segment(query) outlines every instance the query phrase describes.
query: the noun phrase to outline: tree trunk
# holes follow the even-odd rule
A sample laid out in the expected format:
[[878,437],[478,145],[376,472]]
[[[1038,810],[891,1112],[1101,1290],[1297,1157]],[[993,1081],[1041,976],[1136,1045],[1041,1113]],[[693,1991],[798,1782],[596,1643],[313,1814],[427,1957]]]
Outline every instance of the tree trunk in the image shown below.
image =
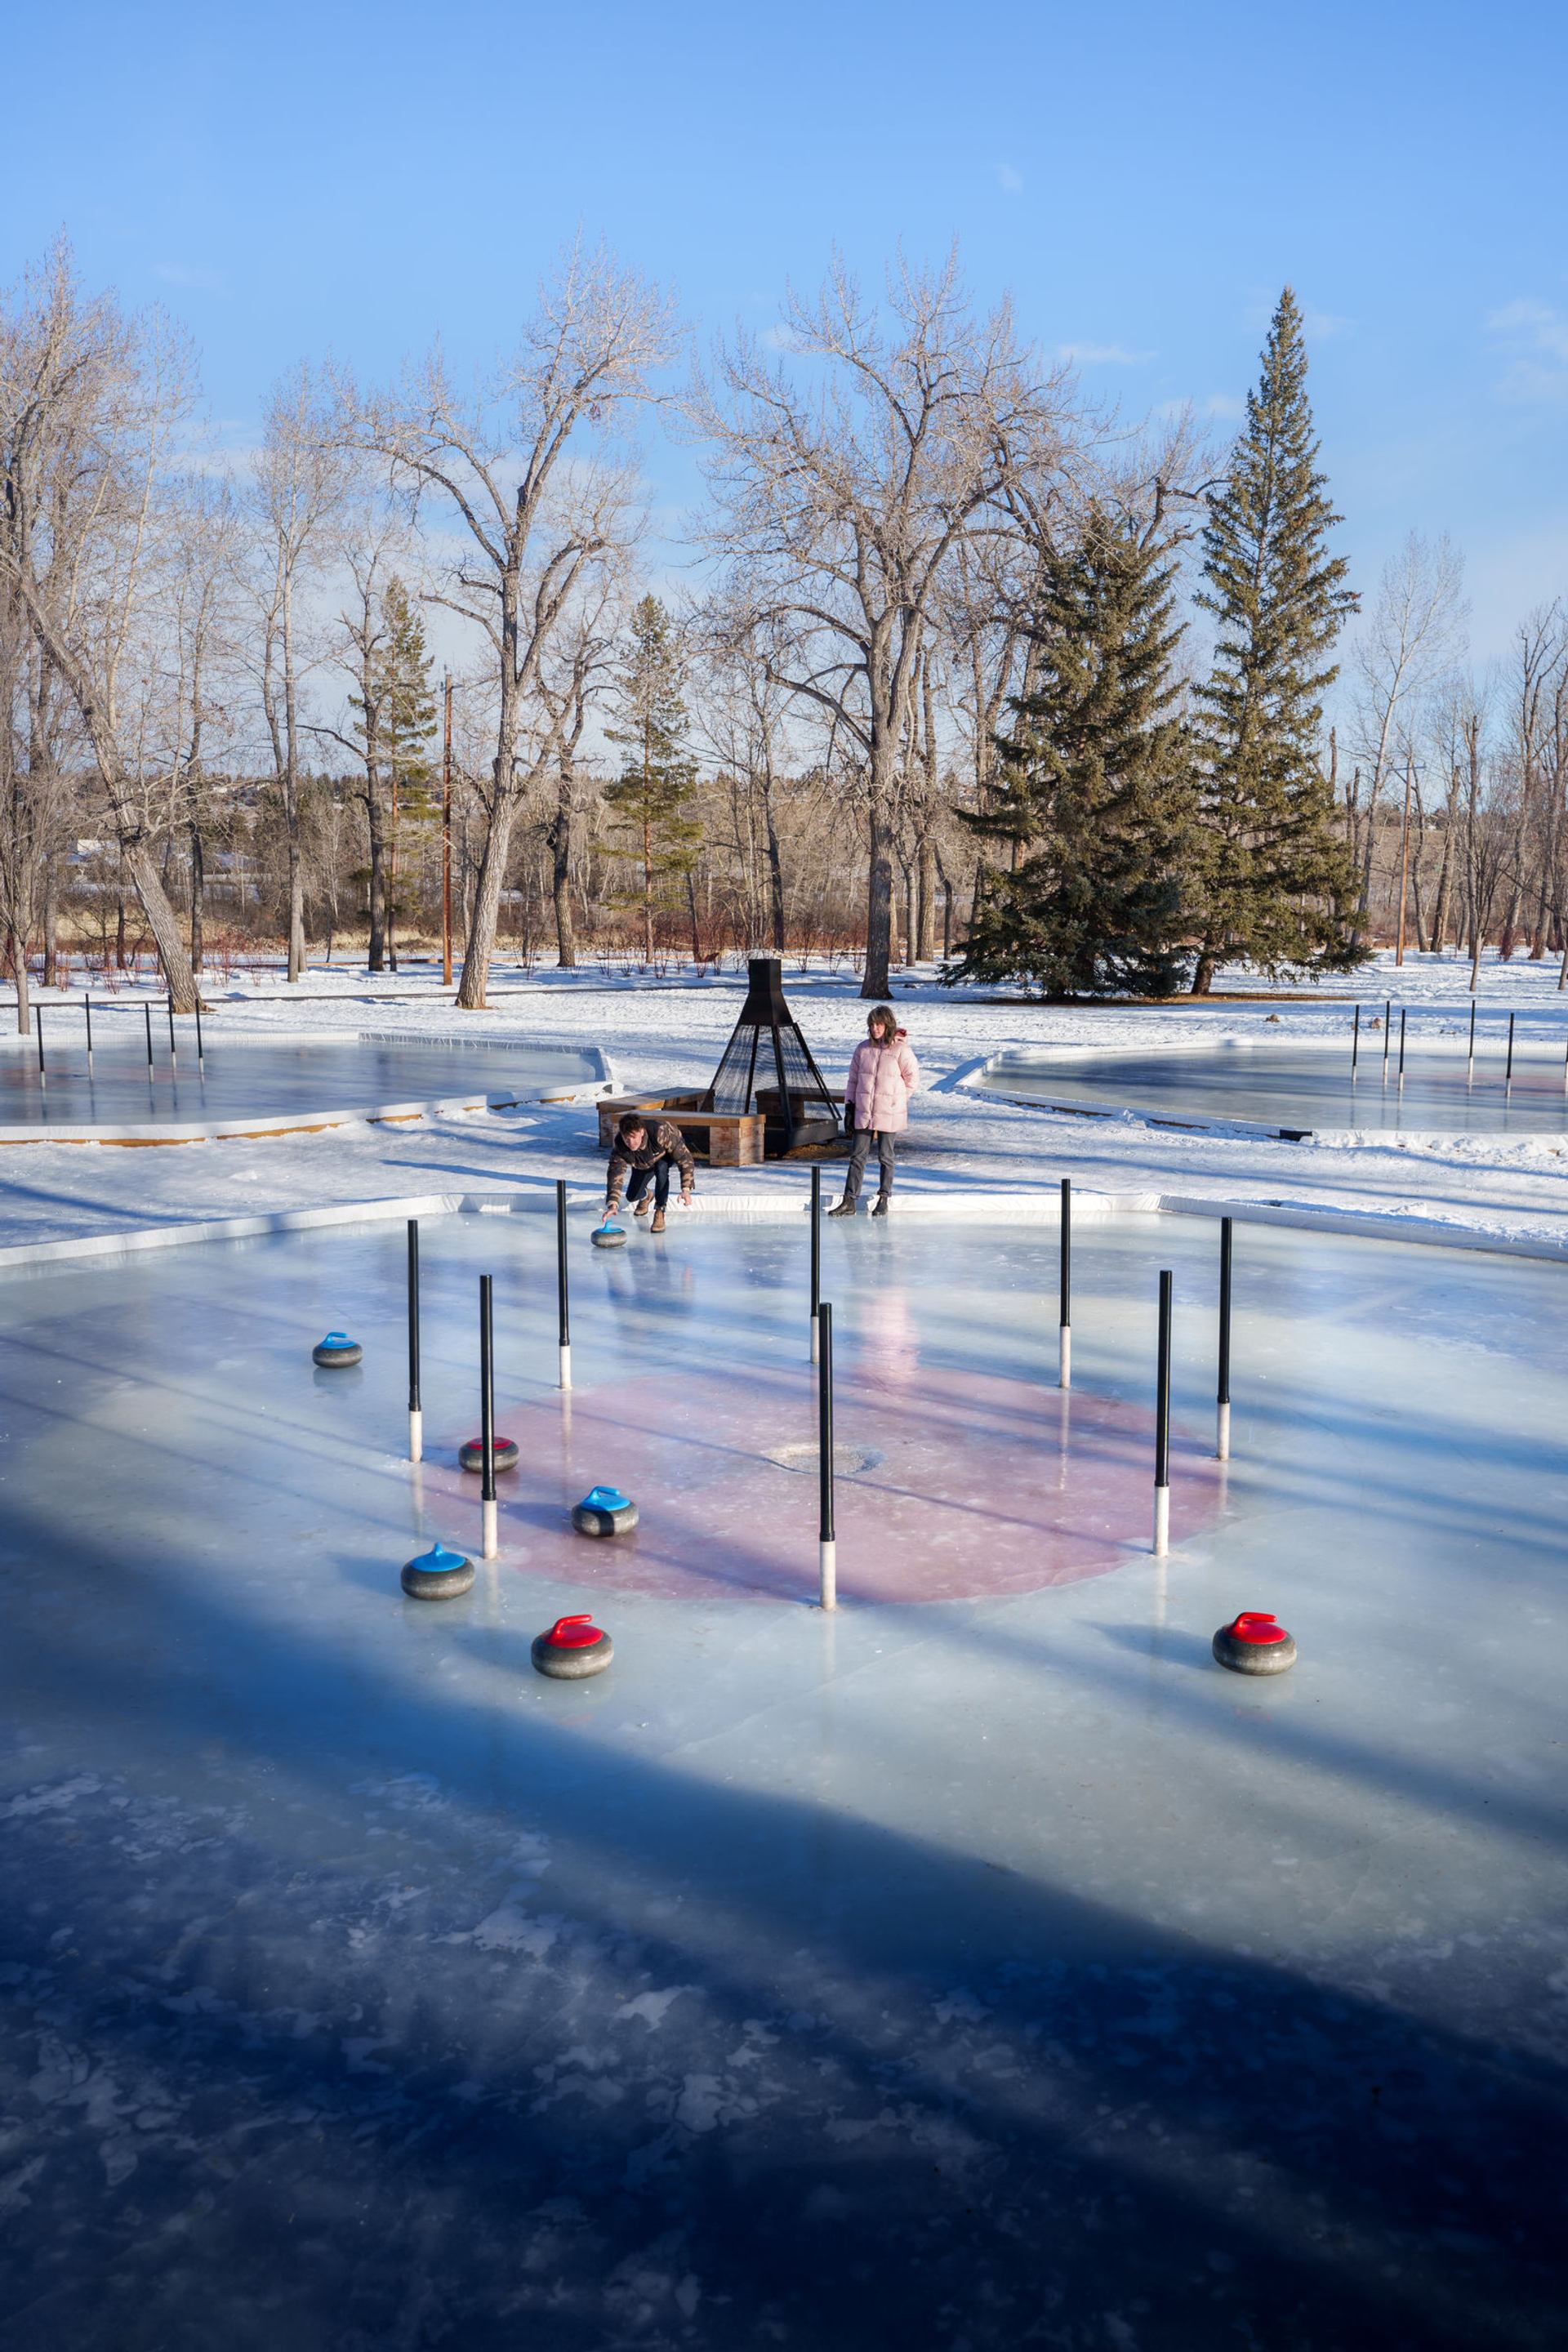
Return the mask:
[[205,846],[199,822],[194,817],[190,824],[190,954],[194,978],[198,989],[205,959]]
[[52,859],[46,871],[44,884],[43,931],[44,946],[42,984],[45,989],[55,989],[58,984],[58,891]]
[[30,1027],[29,983],[26,950],[26,940],[13,921],[7,929],[7,950],[15,979],[16,996],[16,1024],[19,1034],[26,1034]]
[[386,883],[385,845],[382,803],[377,777],[367,768],[365,800],[370,866],[368,914],[369,918],[368,970],[380,973],[385,967],[386,940]]
[[771,773],[763,781],[763,808],[770,897],[773,945],[775,952],[782,955],[785,947],[785,919],[784,892],[780,849],[773,806],[772,778]]
[[687,877],[690,929],[694,966],[700,965],[702,961],[699,930],[699,923],[695,886],[694,870],[689,867]]
[[117,889],[116,908],[115,957],[116,969],[122,971],[126,968],[126,912],[123,882],[124,863],[121,856],[120,881]]
[[488,972],[496,938],[511,832],[517,806],[516,796],[509,791],[491,813],[480,854],[460,980],[455,1002],[458,1009],[485,1010]]
[[124,864],[151,929],[174,1013],[194,1013],[196,1003],[195,983],[175,912],[163,887],[152,855],[144,842],[138,838],[123,845]]
[[1205,945],[1198,954],[1193,979],[1191,993],[1195,997],[1208,997],[1212,992],[1216,963],[1214,952]]
[[571,894],[571,856],[574,811],[574,771],[570,754],[563,752],[560,761],[556,808],[547,838],[552,858],[552,885],[559,969],[576,969],[576,954]]
[[860,993],[863,1000],[882,1001],[889,997],[893,906],[891,847],[886,823],[887,797],[875,775],[872,782],[869,815],[869,857],[864,979]]
[[936,952],[936,866],[934,847],[927,832],[921,838],[918,856],[919,899],[917,942],[915,951],[916,961],[924,963],[933,960]]

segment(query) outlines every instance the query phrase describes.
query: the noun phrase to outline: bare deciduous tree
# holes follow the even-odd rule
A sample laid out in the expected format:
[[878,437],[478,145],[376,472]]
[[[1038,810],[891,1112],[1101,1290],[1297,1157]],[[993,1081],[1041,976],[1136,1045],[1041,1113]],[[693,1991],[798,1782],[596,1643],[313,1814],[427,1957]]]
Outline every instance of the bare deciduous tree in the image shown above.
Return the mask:
[[649,395],[650,377],[673,356],[677,331],[668,298],[599,250],[572,249],[545,287],[514,354],[491,385],[468,396],[457,390],[437,350],[394,394],[362,394],[346,378],[340,383],[340,431],[348,442],[385,457],[416,502],[436,495],[449,504],[468,538],[467,553],[453,562],[444,603],[475,625],[487,639],[498,675],[497,731],[474,903],[457,1002],[468,1010],[483,1008],[513,824],[531,775],[519,759],[543,658],[574,597],[601,560],[626,547],[640,528],[639,484],[635,466],[608,453],[574,464],[567,454],[574,434],[584,425],[613,426]]
[[885,315],[868,302],[840,261],[814,301],[791,297],[784,315],[790,362],[773,360],[755,339],[743,335],[719,355],[717,386],[696,383],[690,409],[705,439],[712,509],[707,538],[759,609],[773,615],[793,653],[781,677],[795,696],[817,702],[856,748],[864,780],[869,853],[864,995],[884,996],[889,981],[894,793],[920,656],[956,551],[988,518],[1001,530],[1000,503],[1010,483],[1056,466],[1068,415],[1066,372],[1042,373],[1018,343],[1009,305],[976,320],[952,258],[938,272],[900,268],[891,279]]

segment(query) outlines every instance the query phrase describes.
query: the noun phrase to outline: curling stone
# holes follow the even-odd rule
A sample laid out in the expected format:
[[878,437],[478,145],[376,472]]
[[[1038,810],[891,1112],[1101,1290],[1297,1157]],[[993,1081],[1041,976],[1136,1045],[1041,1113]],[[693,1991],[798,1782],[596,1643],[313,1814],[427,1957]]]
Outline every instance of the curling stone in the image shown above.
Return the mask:
[[1212,1644],[1214,1657],[1221,1665],[1246,1675],[1259,1675],[1278,1674],[1289,1669],[1297,1660],[1297,1649],[1293,1639],[1270,1612],[1244,1612],[1231,1623],[1216,1631]]
[[590,1237],[594,1244],[600,1247],[611,1247],[624,1245],[626,1240],[626,1228],[607,1222],[593,1231]]
[[555,1679],[584,1679],[601,1673],[612,1662],[614,1648],[610,1633],[595,1627],[587,1613],[561,1617],[550,1630],[533,1638],[531,1659],[537,1672]]
[[[493,1441],[494,1469],[498,1472],[510,1470],[516,1466],[519,1459],[519,1448],[516,1441],[497,1435]],[[482,1438],[476,1437],[463,1443],[458,1451],[459,1465],[464,1471],[479,1474],[483,1467]]]
[[625,1534],[637,1527],[638,1515],[635,1503],[621,1491],[612,1486],[597,1486],[572,1510],[572,1522],[576,1530],[590,1537],[607,1538]]
[[473,1586],[476,1572],[473,1564],[467,1558],[445,1548],[437,1540],[427,1552],[405,1564],[401,1575],[402,1589],[408,1596],[426,1600],[443,1600],[460,1596]]
[[331,1331],[312,1350],[313,1362],[318,1366],[325,1368],[346,1367],[360,1364],[363,1355],[362,1346],[342,1332]]

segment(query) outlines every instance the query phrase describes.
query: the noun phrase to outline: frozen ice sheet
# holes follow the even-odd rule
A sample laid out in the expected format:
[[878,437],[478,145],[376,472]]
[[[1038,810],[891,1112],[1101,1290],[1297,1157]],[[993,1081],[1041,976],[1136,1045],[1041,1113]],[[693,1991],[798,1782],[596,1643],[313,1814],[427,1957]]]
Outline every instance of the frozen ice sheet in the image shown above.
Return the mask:
[[[457,1604],[404,1602],[397,1566],[432,1537],[477,1543],[477,1486],[450,1466],[476,1416],[476,1276],[495,1273],[501,1417],[557,1418],[552,1222],[483,1216],[424,1224],[424,1471],[405,1465],[402,1228],[342,1230],[0,1281],[0,1504],[5,2191],[0,2291],[16,2342],[118,2352],[203,2346],[1532,2346],[1559,2340],[1563,2030],[1564,1276],[1556,1268],[1244,1227],[1238,1235],[1235,1458],[1222,1486],[1210,1465],[1215,1233],[1197,1221],[1114,1220],[1076,1236],[1074,1396],[1055,1392],[1055,1234],[867,1220],[823,1234],[843,1376],[917,1433],[933,1399],[1000,1418],[1041,1528],[1041,1582],[812,1611],[814,1483],[751,1455],[724,1493],[757,1496],[735,1546],[776,1572],[650,1590],[635,1554],[556,1536],[563,1472],[540,1436],[508,1489],[503,1556]],[[679,1448],[758,1444],[757,1400],[805,1396],[805,1223],[641,1230],[613,1257],[591,1252],[574,1230],[574,1475],[618,1475],[605,1407],[646,1438],[647,1502],[694,1513]],[[1176,1271],[1175,1464],[1192,1493],[1157,1567],[1139,1480],[1093,1572],[1051,1582],[1053,1465],[1147,1431],[1158,1266]],[[577,1688],[532,1675],[528,1641],[559,1612],[592,1605],[616,1636],[616,1666]],[[1209,1635],[1239,1607],[1276,1608],[1301,1646],[1294,1674],[1254,1685],[1212,1665]],[[959,1444],[899,1473],[982,1510]],[[364,1342],[363,1371],[316,1373],[308,1349],[331,1325]],[[874,1509],[842,1553],[884,1542],[877,1589],[898,1589],[899,1531]]]
[[1568,1073],[1562,1049],[1517,1048],[1511,1083],[1505,1084],[1506,1041],[1492,1034],[1479,1039],[1474,1076],[1469,1078],[1464,1039],[1407,1041],[1404,1083],[1399,1080],[1397,1027],[1385,1075],[1381,1031],[1362,1034],[1358,1070],[1352,1081],[1349,1035],[1342,1045],[1255,1045],[1239,1041],[1212,1051],[1174,1045],[1165,1052],[1043,1054],[1022,1048],[1007,1053],[980,1083],[980,1089],[1039,1101],[1059,1100],[1201,1121],[1235,1120],[1300,1130],[1347,1129],[1512,1133],[1562,1132],[1568,1128]]
[[79,1014],[51,1008],[45,1015],[45,1074],[41,1079],[36,1057],[13,1051],[0,1056],[0,1126],[190,1124],[330,1110],[350,1110],[462,1096],[527,1094],[550,1086],[590,1086],[599,1075],[596,1062],[587,1053],[538,1045],[462,1046],[325,1037],[321,1043],[276,1044],[227,1037],[207,1026],[204,1072],[198,1069],[194,1025],[181,1022],[174,1061],[170,1058],[166,1023],[153,1013],[153,1063],[149,1072],[144,1024],[129,1012],[94,1013],[93,1072],[88,1075],[85,1026]]

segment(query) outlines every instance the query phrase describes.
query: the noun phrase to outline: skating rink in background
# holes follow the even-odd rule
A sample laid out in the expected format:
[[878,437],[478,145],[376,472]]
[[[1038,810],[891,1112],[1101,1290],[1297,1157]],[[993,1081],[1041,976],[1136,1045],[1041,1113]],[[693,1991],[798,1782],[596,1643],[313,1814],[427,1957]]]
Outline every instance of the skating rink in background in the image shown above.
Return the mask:
[[1493,1023],[1479,1034],[1473,1076],[1463,1027],[1436,1038],[1426,1030],[1407,1034],[1404,1084],[1399,1082],[1397,1018],[1385,1077],[1382,1032],[1363,1028],[1357,1072],[1352,1081],[1349,1032],[1342,1042],[1282,1041],[1277,1045],[1236,1040],[1208,1047],[1171,1045],[1166,1050],[1053,1053],[1021,1047],[1005,1053],[977,1084],[980,1090],[1027,1100],[1086,1105],[1178,1121],[1243,1121],[1292,1130],[1402,1130],[1510,1134],[1568,1133],[1568,1091],[1563,1044],[1516,1043],[1511,1084],[1505,1084],[1506,1036]]
[[[1075,1236],[1074,1392],[1056,1391],[1056,1230],[894,1218],[825,1228],[823,1285],[837,1320],[838,1441],[875,1458],[840,1486],[840,1613],[814,1611],[816,1481],[764,1457],[812,1435],[805,1222],[672,1222],[602,1257],[573,1218],[574,1392],[556,1393],[552,1220],[536,1213],[424,1222],[424,1466],[405,1464],[404,1227],[396,1221],[0,1281],[5,2162],[3,2294],[13,2344],[110,2352],[208,2347],[875,2347],[1543,2346],[1560,2328],[1563,1815],[1568,1266],[1237,1226],[1232,1463],[1211,1461],[1217,1227],[1205,1220],[1080,1219]],[[477,1275],[495,1275],[500,1429],[525,1436],[521,1468],[500,1481],[502,1552],[459,1602],[405,1602],[397,1570],[433,1538],[476,1552],[479,1486],[452,1460],[477,1423]],[[1155,1288],[1161,1265],[1176,1274],[1173,1550],[1149,1556]],[[1294,1672],[1258,1685],[1211,1663],[1212,1632],[1243,1607],[1276,1610],[1300,1646]],[[616,1664],[592,1684],[546,1684],[529,1668],[531,1636],[582,1607],[614,1632]],[[633,1489],[644,1525],[624,1549],[561,1533],[563,1505],[598,1479]],[[363,1370],[317,1372],[309,1349],[329,1327],[363,1342]]]
[[161,1006],[153,1012],[152,1069],[147,1062],[145,1024],[138,1009],[93,1012],[93,1073],[88,1075],[85,1024],[79,1009],[47,1008],[45,1013],[45,1076],[41,1080],[35,1052],[18,1042],[0,1056],[0,1127],[188,1124],[351,1110],[468,1097],[505,1098],[595,1084],[603,1072],[591,1052],[538,1045],[476,1045],[325,1036],[321,1044],[232,1037],[210,1021],[205,1030],[205,1072],[198,1068],[194,1023],[177,1024],[176,1058],[171,1063],[167,1026]]

